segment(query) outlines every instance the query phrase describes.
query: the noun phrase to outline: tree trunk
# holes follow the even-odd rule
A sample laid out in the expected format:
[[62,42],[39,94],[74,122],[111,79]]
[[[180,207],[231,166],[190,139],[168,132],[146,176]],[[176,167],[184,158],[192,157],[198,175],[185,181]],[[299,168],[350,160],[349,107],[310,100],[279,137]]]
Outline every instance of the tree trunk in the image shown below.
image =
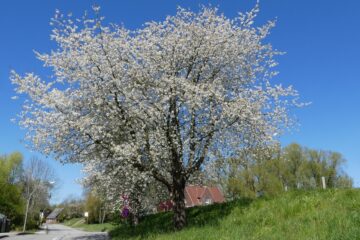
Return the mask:
[[101,221],[102,225],[104,223],[106,215],[106,211],[104,207],[103,211],[103,215]]
[[30,199],[28,199],[26,204],[26,208],[24,220],[23,231],[24,232],[26,231],[26,227],[28,215],[29,207],[30,203]]
[[176,230],[180,230],[184,228],[186,224],[186,220],[185,201],[185,180],[182,176],[180,179],[174,180],[173,185],[174,183],[173,190],[173,197],[174,205],[173,209],[174,213],[174,219],[173,217],[174,226]]
[[136,227],[139,223],[139,217],[137,213],[133,213],[131,217],[132,219],[131,218],[132,222],[132,226]]

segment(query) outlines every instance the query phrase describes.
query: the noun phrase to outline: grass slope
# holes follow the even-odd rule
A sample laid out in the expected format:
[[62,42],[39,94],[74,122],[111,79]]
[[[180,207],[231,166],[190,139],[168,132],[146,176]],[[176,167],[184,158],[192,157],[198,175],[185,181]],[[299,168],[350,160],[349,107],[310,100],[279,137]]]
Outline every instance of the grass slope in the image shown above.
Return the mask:
[[343,240],[350,239],[360,239],[360,190],[335,190],[300,192],[289,192],[275,198],[270,199],[244,200],[217,205],[187,209],[188,219],[188,227],[179,232],[174,232],[172,226],[172,213],[161,213],[145,217],[135,229],[125,225],[121,225],[110,232],[113,240],[120,239],[182,239],[206,240],[217,239],[244,239],[248,240],[255,239],[302,239],[339,239]]
[[86,224],[86,222],[84,218],[75,218],[64,222],[63,224],[66,226],[67,226],[85,231],[92,232],[102,232],[109,231],[115,228],[115,225],[111,223],[97,224]]

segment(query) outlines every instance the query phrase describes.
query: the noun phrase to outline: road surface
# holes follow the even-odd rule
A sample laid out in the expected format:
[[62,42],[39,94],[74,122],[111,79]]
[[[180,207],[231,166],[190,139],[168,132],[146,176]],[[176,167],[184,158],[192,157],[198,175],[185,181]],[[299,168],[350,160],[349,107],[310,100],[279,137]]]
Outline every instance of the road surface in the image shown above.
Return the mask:
[[107,240],[109,239],[106,233],[101,233],[86,232],[68,227],[58,224],[49,224],[48,227],[48,231],[43,230],[34,234],[24,235],[12,236],[5,238],[1,239],[4,240],[8,240],[6,239],[13,240]]

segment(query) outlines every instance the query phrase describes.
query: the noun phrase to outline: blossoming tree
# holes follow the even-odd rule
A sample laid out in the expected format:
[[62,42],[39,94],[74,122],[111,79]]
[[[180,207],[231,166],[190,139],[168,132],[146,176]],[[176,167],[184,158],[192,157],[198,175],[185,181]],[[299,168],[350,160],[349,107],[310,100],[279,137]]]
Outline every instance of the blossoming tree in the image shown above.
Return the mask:
[[[105,210],[120,211],[125,208],[131,211],[130,215],[132,224],[136,225],[140,215],[150,213],[154,210],[161,201],[168,199],[167,189],[162,184],[156,184],[156,180],[152,178],[148,173],[138,172],[136,168],[131,169],[131,166],[127,165],[125,166],[120,162],[115,159],[105,159],[101,161],[87,161],[83,170],[86,174],[82,181],[83,186],[87,189],[90,189],[99,195],[103,197],[106,203]],[[132,177],[126,174],[126,172],[131,172]]]
[[12,80],[19,94],[26,94],[28,98],[20,115],[20,124],[27,129],[27,137],[35,148],[64,162],[96,163],[101,169],[101,161],[113,161],[122,166],[122,174],[133,182],[138,178],[153,178],[167,188],[174,203],[174,224],[176,229],[181,229],[186,223],[184,196],[184,188],[189,178],[203,167],[204,162],[211,161],[211,152],[216,149],[225,149],[230,153],[245,146],[265,145],[273,142],[275,136],[283,131],[289,124],[289,107],[297,104],[298,93],[291,88],[271,84],[270,80],[276,73],[272,68],[277,65],[274,56],[281,54],[264,41],[275,22],[270,22],[260,27],[254,27],[254,21],[258,10],[258,5],[252,10],[231,20],[218,12],[215,8],[203,7],[198,13],[180,8],[175,16],[168,16],[164,21],[147,23],[139,30],[129,30],[117,25],[106,25],[101,17],[76,19],[57,13],[51,23],[55,26],[50,38],[56,41],[58,48],[47,54],[37,53],[37,57],[53,70],[53,76],[44,80],[32,73],[21,76],[13,71]]

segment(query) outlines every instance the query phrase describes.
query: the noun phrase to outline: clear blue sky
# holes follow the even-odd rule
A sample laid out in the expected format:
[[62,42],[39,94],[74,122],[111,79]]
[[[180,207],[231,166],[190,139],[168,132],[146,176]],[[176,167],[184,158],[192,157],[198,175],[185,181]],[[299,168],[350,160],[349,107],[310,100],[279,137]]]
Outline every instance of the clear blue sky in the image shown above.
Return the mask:
[[[263,23],[267,20],[277,18],[278,22],[269,39],[275,48],[288,52],[279,59],[280,65],[277,80],[287,85],[292,84],[300,91],[303,100],[312,102],[312,106],[295,111],[301,125],[299,129],[280,138],[283,144],[295,142],[314,148],[340,151],[348,161],[346,171],[355,181],[356,186],[360,186],[360,129],[359,125],[360,121],[360,56],[360,1],[356,0],[290,0],[282,0],[270,1],[262,0],[258,23]],[[37,154],[27,150],[21,142],[24,132],[10,121],[20,110],[20,103],[9,99],[14,95],[13,88],[9,81],[9,70],[14,69],[21,73],[32,71],[43,75],[50,74],[44,71],[40,62],[34,58],[33,50],[46,52],[53,48],[55,44],[49,40],[50,30],[49,21],[57,8],[65,13],[71,12],[76,16],[81,16],[84,11],[90,9],[95,2],[101,6],[101,11],[108,22],[122,23],[129,28],[138,28],[146,21],[163,19],[167,15],[175,13],[178,5],[196,10],[200,4],[211,4],[220,8],[227,16],[232,17],[239,11],[247,11],[255,4],[255,0],[198,1],[194,0],[121,0],[86,1],[70,0],[35,0],[31,1],[21,0],[2,0],[0,6],[0,154],[5,154],[17,150],[22,152],[26,159]],[[49,158],[48,160],[57,172],[62,184],[51,201],[59,202],[70,194],[81,197],[82,189],[74,180],[81,177],[80,166],[70,165],[63,166]]]

